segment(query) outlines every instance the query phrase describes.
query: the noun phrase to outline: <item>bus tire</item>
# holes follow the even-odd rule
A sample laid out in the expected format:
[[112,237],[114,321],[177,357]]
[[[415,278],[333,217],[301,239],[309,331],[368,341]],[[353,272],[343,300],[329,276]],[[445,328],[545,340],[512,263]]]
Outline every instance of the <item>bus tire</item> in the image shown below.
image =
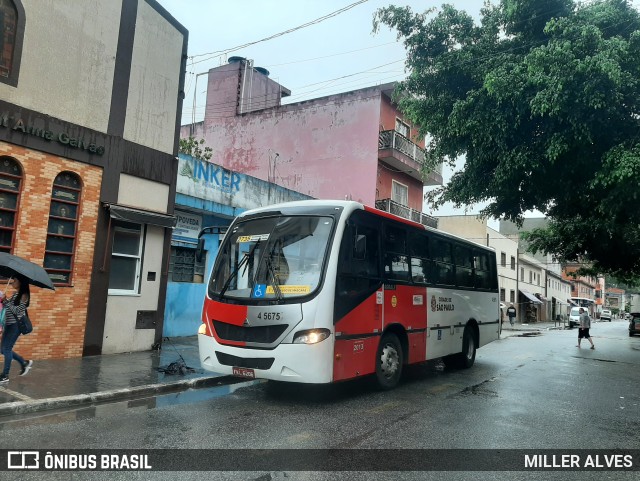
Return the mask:
[[462,350],[460,353],[455,354],[445,357],[445,364],[448,364],[458,368],[471,368],[475,361],[477,346],[477,341],[472,329],[467,325],[463,331]]
[[397,386],[401,377],[403,364],[404,360],[402,347],[398,338],[395,334],[384,334],[381,339],[376,356],[376,366],[375,373],[377,386],[383,390],[389,390]]

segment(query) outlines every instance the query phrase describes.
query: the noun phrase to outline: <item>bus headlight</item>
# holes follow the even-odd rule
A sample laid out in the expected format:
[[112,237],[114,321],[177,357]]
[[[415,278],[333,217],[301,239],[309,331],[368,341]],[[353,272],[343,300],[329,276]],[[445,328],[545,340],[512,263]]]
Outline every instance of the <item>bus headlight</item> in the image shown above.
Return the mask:
[[326,339],[330,336],[330,331],[327,329],[311,329],[297,332],[294,336],[293,343],[302,344],[315,344],[320,342]]

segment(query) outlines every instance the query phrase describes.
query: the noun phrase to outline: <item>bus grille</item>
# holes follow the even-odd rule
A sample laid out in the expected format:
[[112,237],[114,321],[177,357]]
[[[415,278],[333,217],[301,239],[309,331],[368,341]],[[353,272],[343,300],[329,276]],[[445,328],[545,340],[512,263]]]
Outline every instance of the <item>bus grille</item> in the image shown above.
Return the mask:
[[263,369],[265,370],[270,368],[274,362],[274,358],[245,358],[234,356],[216,351],[216,356],[221,365],[257,369]]
[[217,335],[221,340],[260,343],[269,344],[274,343],[287,328],[286,324],[279,325],[247,327],[234,325],[213,320],[213,325]]

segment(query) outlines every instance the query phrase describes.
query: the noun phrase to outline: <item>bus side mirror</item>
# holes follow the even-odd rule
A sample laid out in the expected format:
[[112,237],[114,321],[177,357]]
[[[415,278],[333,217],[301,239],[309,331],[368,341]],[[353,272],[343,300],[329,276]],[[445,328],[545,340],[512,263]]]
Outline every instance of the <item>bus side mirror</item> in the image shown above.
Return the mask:
[[366,256],[366,235],[360,235],[356,234],[355,239],[353,256],[354,260],[365,260]]
[[205,238],[199,238],[198,241],[195,255],[196,257],[197,262],[202,262],[204,251]]

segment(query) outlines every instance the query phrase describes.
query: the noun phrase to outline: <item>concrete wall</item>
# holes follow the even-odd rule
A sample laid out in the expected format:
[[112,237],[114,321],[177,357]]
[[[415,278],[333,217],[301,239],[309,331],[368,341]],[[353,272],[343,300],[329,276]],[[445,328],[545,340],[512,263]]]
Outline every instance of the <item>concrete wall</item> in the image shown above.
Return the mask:
[[378,163],[378,177],[376,193],[376,198],[383,199],[392,198],[392,186],[394,180],[408,187],[408,207],[418,211],[422,212],[423,200],[423,183],[402,172],[398,172],[388,166],[382,162]]
[[127,206],[136,207],[143,209],[166,213],[169,199],[169,186],[164,184],[126,174],[121,174],[118,195],[118,204]]
[[410,127],[410,131],[409,140],[416,144],[422,148],[425,146],[424,138],[418,137],[418,130],[415,125],[414,125],[400,113],[395,105],[391,100],[388,95],[382,95],[380,109],[380,119],[379,130],[382,131],[395,129],[396,122],[396,118],[400,119]]
[[[147,350],[154,344],[155,329],[136,329],[137,311],[157,311],[160,292],[160,281],[163,275],[162,266],[164,255],[164,228],[148,225],[143,238],[144,248],[140,276],[140,294],[108,295],[103,338],[103,354],[132,351]],[[168,191],[167,185],[121,173],[118,200],[118,204],[144,208],[144,206],[155,205],[158,211],[166,210]],[[148,275],[149,271],[155,273],[153,280],[149,280]]]
[[464,238],[483,245],[487,245],[486,237],[487,237],[487,221],[477,216],[463,215],[459,216],[438,216],[438,229]]
[[[495,249],[498,269],[499,288],[504,290],[505,296],[502,302],[507,306],[512,302],[516,303],[518,299],[518,285],[517,281],[518,263],[518,244],[512,240],[502,235],[493,229],[487,227],[487,232],[489,235],[489,245]],[[506,262],[504,267],[501,262],[502,253],[504,253]],[[515,260],[515,269],[511,269],[511,260],[512,256]],[[513,302],[511,294],[513,291]]]
[[[163,258],[164,228],[148,225],[143,241],[145,245],[144,256],[141,268],[141,283],[139,295],[109,295],[107,303],[102,354],[108,354],[133,351],[148,350],[154,345],[155,329],[136,329],[137,311],[156,311],[158,307],[160,279]],[[156,272],[155,280],[148,280],[148,272]]]
[[109,118],[121,7],[121,2],[96,0],[21,0],[27,15],[18,86],[14,88],[0,82],[0,98],[6,101],[102,132],[106,132]]
[[124,136],[127,140],[168,153],[173,153],[176,123],[177,105],[176,94],[179,90],[181,57],[183,44],[183,35],[154,9],[144,1],[139,1],[136,22],[136,28],[132,58]]
[[183,40],[183,35],[144,0],[138,2],[133,54],[128,92],[113,91],[122,2],[97,0],[22,0],[27,19],[17,88],[0,83],[0,97],[5,101],[101,132],[107,132],[113,96],[128,97],[124,137],[128,140],[168,153],[173,153],[178,91]]
[[[376,198],[380,91],[372,88],[289,105],[237,117],[225,118],[225,109],[231,109],[228,96],[225,104],[219,99],[214,106],[208,97],[208,116],[205,120],[203,131],[198,133],[214,151],[211,161],[228,169],[255,177],[316,198],[343,200],[347,198],[373,205]],[[232,89],[233,82],[226,78],[218,88]]]

